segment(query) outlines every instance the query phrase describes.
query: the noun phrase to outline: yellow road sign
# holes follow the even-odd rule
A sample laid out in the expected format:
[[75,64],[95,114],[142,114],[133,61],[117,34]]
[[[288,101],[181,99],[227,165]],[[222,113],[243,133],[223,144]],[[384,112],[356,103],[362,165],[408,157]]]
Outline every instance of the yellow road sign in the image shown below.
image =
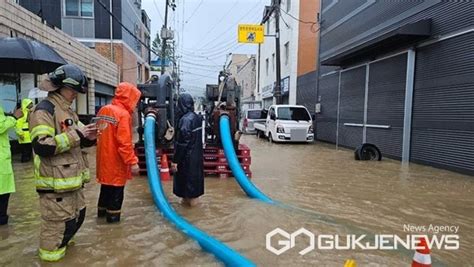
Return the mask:
[[265,42],[264,41],[264,29],[263,25],[253,24],[239,24],[238,29],[238,42],[241,43],[256,43],[256,44]]

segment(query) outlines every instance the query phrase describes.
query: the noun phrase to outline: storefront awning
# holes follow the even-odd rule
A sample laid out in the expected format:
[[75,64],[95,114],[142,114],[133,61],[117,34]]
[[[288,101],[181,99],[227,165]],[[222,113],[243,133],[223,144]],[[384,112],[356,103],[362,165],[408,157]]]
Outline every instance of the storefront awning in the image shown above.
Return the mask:
[[96,94],[100,94],[110,96],[114,96],[114,94],[115,88],[109,85],[102,83],[96,81],[95,84],[95,92]]
[[398,49],[412,45],[431,36],[431,18],[413,23],[407,24],[355,47],[349,49],[340,53],[322,59],[321,64],[324,65],[339,66],[348,64],[366,58],[372,58],[378,55],[383,54]]

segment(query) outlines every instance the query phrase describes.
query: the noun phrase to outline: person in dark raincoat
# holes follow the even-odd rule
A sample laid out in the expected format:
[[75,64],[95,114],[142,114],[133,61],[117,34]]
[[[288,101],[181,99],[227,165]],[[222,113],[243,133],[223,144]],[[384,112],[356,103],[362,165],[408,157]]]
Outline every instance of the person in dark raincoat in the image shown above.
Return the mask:
[[176,171],[174,179],[173,191],[176,196],[183,198],[183,204],[193,206],[197,205],[197,198],[204,194],[203,150],[202,137],[202,117],[194,112],[194,101],[191,95],[187,94],[181,94],[178,100],[177,113],[177,135],[175,145],[175,154],[173,160],[172,168]]

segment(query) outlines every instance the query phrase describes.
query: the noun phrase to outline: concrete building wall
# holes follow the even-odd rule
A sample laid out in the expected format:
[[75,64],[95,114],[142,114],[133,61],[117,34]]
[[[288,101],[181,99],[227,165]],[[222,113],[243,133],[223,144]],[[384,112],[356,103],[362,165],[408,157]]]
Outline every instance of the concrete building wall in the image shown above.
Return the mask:
[[[315,71],[317,63],[317,59],[316,55],[317,49],[316,43],[317,41],[316,34],[319,26],[300,22],[301,21],[311,21],[316,23],[317,12],[319,9],[319,0],[298,1],[292,0],[281,0],[280,38],[281,76],[283,84],[282,89],[284,103],[295,104],[300,103],[299,94],[298,77]],[[261,45],[259,55],[257,55],[257,65],[259,67],[257,95],[258,100],[268,99],[264,102],[269,103],[268,98],[272,93],[276,75],[275,37],[265,37],[265,42]],[[275,32],[275,20],[272,16],[264,26],[266,35],[273,35]],[[288,86],[289,92],[285,91],[286,83]],[[307,82],[302,89],[307,90]],[[267,70],[267,59],[268,61],[268,73]]]
[[[352,148],[364,142],[375,144],[384,156],[400,159],[406,163],[415,162],[474,175],[474,166],[471,160],[474,156],[474,79],[474,61],[472,54],[474,47],[473,19],[474,3],[470,1],[453,2],[449,1],[345,1],[323,0],[323,27],[321,42],[321,64],[339,68],[322,68],[319,79],[318,100],[322,111],[317,115],[316,126],[317,139]],[[428,31],[417,30],[417,38],[387,38],[392,34],[397,37],[402,28],[412,29],[421,23],[430,26]]]
[[250,100],[254,100],[255,96],[254,92],[256,84],[256,62],[255,55],[246,55],[234,54],[228,68],[230,72],[235,78],[237,83],[241,88],[241,96],[243,101]]
[[[148,64],[144,63],[127,45],[122,42],[117,41],[113,43],[114,57],[114,61],[119,67],[120,81],[129,82],[135,84],[143,82],[147,80],[149,73],[148,68],[149,70]],[[110,59],[110,43],[100,42],[95,43],[95,50],[106,58]],[[140,65],[141,71],[138,70],[138,65]]]
[[96,80],[109,85],[114,86],[118,83],[117,65],[111,62],[93,50],[85,46],[70,36],[58,29],[54,29],[42,23],[39,17],[12,1],[8,0],[0,0],[0,36],[9,36],[30,38],[35,39],[49,45],[53,48],[68,62],[78,65],[85,73],[90,80],[88,99],[83,101],[87,102],[86,107],[89,106],[89,112],[93,113],[95,101],[94,96],[94,81]]
[[319,47],[318,43],[319,33],[319,25],[317,22],[317,15],[319,11],[320,4],[320,0],[313,0],[311,1],[305,1],[301,4],[302,6],[299,13],[299,19],[303,21],[310,22],[314,22],[314,24],[306,23],[302,23],[299,25],[299,29],[298,58],[298,76],[301,76],[313,71],[315,71],[317,65],[318,59],[318,51]]

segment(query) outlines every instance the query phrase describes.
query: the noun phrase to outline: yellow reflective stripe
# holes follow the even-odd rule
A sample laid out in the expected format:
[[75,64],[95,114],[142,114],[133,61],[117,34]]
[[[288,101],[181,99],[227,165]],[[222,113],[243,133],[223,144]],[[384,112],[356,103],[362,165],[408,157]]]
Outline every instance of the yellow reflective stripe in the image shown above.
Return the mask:
[[90,173],[89,169],[86,169],[82,174],[83,182],[86,183],[90,181]]
[[38,125],[31,130],[31,138],[34,139],[40,135],[54,136],[55,132],[55,129],[51,127],[44,125]]
[[70,149],[70,145],[68,135],[67,137],[66,133],[61,133],[63,134],[56,135],[54,138],[56,142],[56,153],[61,153],[69,150]]
[[81,121],[78,121],[77,123],[78,127],[82,127],[81,128],[85,126]]
[[39,189],[52,189],[56,191],[71,190],[76,189],[81,187],[83,183],[83,176],[81,175],[79,176],[63,178],[44,177],[38,176],[36,180],[36,188]]
[[[82,187],[83,181],[86,178],[90,179],[89,169],[81,173],[81,175],[74,177],[61,178],[45,177],[41,176],[39,170],[41,161],[39,156],[35,154],[34,161],[34,170],[36,181],[36,189],[48,189],[56,191],[61,191],[78,189],[78,188]],[[87,176],[85,178],[85,172],[87,172]]]
[[35,177],[40,177],[39,173],[40,167],[40,163],[41,161],[39,156],[38,155],[34,155],[34,171]]
[[63,247],[56,250],[50,251],[39,248],[39,256],[42,260],[47,261],[52,261],[52,262],[61,260],[65,255],[66,251],[66,247]]

